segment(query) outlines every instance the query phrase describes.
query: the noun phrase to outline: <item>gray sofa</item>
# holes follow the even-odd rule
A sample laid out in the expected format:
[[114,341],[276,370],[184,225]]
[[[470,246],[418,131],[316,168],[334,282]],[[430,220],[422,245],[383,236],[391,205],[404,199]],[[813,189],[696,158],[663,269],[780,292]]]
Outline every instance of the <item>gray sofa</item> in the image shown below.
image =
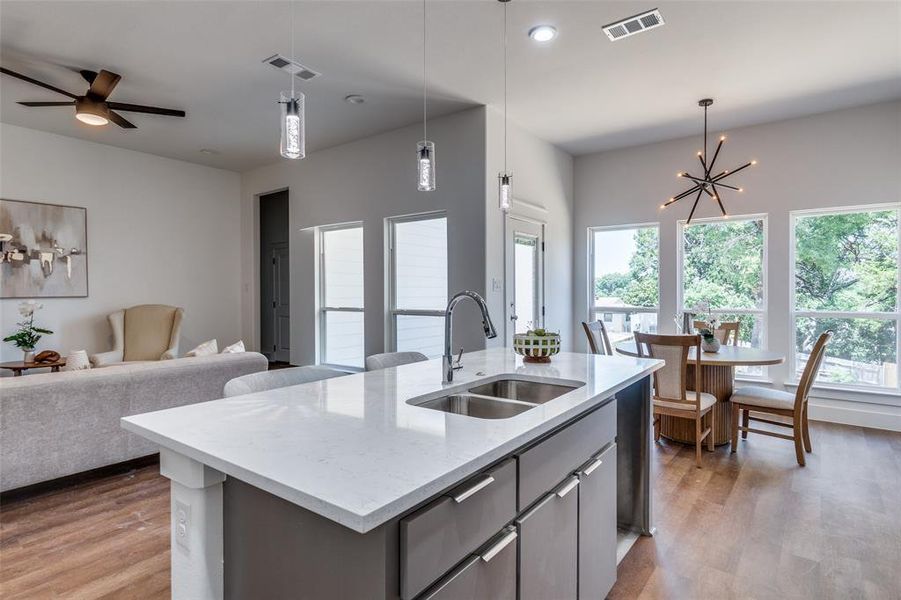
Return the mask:
[[0,492],[152,454],[159,450],[153,443],[120,428],[120,417],[222,398],[224,384],[233,378],[268,369],[267,359],[261,354],[248,352],[124,365],[80,371],[39,374],[0,379]]

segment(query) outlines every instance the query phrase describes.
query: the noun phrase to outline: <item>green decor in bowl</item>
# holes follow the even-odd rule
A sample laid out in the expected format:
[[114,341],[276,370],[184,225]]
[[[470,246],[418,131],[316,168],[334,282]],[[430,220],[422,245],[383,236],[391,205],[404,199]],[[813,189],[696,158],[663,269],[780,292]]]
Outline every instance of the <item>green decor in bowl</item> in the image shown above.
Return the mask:
[[551,356],[560,353],[561,342],[559,333],[549,332],[543,329],[530,330],[526,333],[515,334],[513,340],[513,347],[515,352],[524,357],[524,362],[531,363],[547,363],[551,362]]

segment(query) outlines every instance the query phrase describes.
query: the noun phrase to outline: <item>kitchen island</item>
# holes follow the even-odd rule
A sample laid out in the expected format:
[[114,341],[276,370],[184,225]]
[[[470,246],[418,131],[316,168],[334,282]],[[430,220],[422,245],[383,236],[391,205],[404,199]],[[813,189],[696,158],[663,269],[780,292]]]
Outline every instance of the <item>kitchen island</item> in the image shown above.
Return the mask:
[[[434,598],[471,596],[528,598],[603,595],[615,579],[617,535],[652,534],[649,472],[650,374],[663,364],[655,360],[562,353],[549,364],[526,364],[509,350],[500,348],[466,354],[453,383],[443,384],[441,359],[123,418],[122,426],[161,445],[161,473],[172,480],[172,598]],[[556,397],[531,397],[530,389],[551,390]]]

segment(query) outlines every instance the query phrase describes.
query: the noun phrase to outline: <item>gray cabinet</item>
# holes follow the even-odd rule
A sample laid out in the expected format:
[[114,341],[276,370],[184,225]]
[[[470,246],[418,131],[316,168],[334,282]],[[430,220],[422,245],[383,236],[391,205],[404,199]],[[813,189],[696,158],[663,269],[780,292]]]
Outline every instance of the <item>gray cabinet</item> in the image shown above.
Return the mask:
[[517,454],[519,474],[519,493],[518,510],[522,511],[545,494],[566,476],[572,473],[587,460],[616,437],[616,400],[612,398],[609,402],[534,445]]
[[447,576],[421,596],[420,600],[516,600],[517,548],[516,542],[518,535],[514,527],[510,526],[506,528],[490,541],[481,552],[470,556]]
[[603,600],[616,581],[616,547],[617,543],[616,512],[617,481],[616,476],[616,445],[612,444],[580,468],[577,474],[580,480],[578,491],[579,505],[578,546],[579,560],[578,595],[580,600]]
[[420,593],[468,555],[474,552],[514,518],[516,511],[516,461],[511,458],[468,480],[409,516],[400,520],[400,552],[401,598],[408,600]]
[[519,600],[567,600],[577,598],[578,542],[578,477],[570,476],[552,492],[543,497],[516,521],[520,547],[519,576],[520,587]]

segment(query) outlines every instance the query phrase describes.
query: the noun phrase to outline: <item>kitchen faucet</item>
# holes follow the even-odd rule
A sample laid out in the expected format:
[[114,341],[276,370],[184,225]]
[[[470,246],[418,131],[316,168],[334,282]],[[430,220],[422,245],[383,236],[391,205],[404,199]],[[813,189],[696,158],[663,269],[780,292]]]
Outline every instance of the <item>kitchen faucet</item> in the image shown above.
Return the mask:
[[453,382],[453,371],[462,367],[458,364],[455,368],[451,347],[453,328],[453,310],[459,302],[467,298],[473,301],[478,305],[482,315],[482,326],[487,339],[495,338],[497,334],[489,314],[485,300],[477,293],[469,290],[459,292],[450,299],[445,312],[445,334],[443,362],[443,383]]

